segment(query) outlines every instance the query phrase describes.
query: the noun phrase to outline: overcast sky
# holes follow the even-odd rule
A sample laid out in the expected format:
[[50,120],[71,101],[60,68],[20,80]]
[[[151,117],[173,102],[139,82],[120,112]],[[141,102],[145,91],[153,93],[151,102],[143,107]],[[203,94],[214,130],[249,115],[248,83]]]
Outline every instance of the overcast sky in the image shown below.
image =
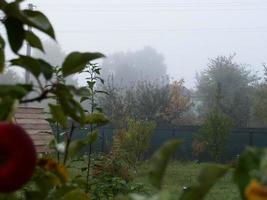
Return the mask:
[[176,78],[184,78],[188,87],[193,87],[195,82],[195,74],[206,66],[208,59],[220,55],[228,55],[237,52],[236,61],[244,63],[251,64],[254,71],[262,71],[262,63],[267,62],[267,0],[261,0],[155,0],[157,1],[148,0],[38,0],[27,1],[34,4],[48,16],[55,28],[58,41],[66,53],[74,50],[87,51],[100,51],[108,55],[114,52],[140,49],[148,45],[155,48],[164,55],[170,76]]

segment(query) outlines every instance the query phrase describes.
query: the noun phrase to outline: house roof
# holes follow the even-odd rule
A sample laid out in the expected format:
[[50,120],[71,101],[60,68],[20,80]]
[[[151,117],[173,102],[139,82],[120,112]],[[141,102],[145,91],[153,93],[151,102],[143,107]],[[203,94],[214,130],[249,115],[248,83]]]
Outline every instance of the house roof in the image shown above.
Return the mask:
[[49,144],[53,137],[52,132],[52,130],[50,124],[45,119],[43,108],[37,107],[19,107],[16,112],[15,115],[15,122],[23,128],[25,129],[25,130],[29,135],[32,139],[35,145],[37,152],[40,153],[48,152],[49,150],[48,144]]

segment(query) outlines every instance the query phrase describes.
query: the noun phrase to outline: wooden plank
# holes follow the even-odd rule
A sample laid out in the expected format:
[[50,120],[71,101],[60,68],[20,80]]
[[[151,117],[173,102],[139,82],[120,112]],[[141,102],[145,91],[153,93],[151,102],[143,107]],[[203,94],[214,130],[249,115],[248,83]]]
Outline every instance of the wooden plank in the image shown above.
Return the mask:
[[34,114],[43,114],[43,110],[41,109],[31,109],[23,108],[21,109],[17,109],[15,113],[20,113],[21,114],[25,113]]
[[44,145],[42,146],[47,146],[51,140],[34,140],[34,144],[35,146],[39,146]]
[[32,139],[35,145],[35,147],[38,153],[43,153],[52,151],[48,148],[48,146],[49,142],[53,139],[52,130],[50,125],[45,119],[43,108],[33,107],[19,107],[15,114],[16,123],[26,130],[26,131]]
[[26,130],[29,135],[52,135],[53,134],[51,130]]
[[46,146],[49,145],[50,141],[51,143],[51,138],[50,140],[34,140],[34,146],[39,146],[37,145],[41,146],[40,145]]
[[51,128],[49,124],[18,124],[27,131],[28,130],[51,130]]
[[54,136],[52,135],[37,135],[39,134],[35,135],[30,135],[29,133],[29,135],[32,139],[33,141],[38,140],[50,140],[54,138]]
[[53,139],[53,136],[51,135],[30,135],[31,138],[33,138],[31,139],[35,141],[40,140],[49,141]]
[[49,124],[46,120],[42,119],[35,119],[31,118],[33,119],[16,119],[16,123],[19,124]]
[[24,114],[22,113],[35,114],[43,114],[43,109],[41,108],[30,108],[32,107],[28,108],[24,107],[26,108],[18,108],[16,111],[16,113],[20,113]]
[[47,153],[52,151],[53,150],[49,149],[49,147],[41,145],[35,147],[37,152],[40,153]]
[[28,113],[15,113],[15,118],[18,119],[45,119],[44,115],[42,114]]

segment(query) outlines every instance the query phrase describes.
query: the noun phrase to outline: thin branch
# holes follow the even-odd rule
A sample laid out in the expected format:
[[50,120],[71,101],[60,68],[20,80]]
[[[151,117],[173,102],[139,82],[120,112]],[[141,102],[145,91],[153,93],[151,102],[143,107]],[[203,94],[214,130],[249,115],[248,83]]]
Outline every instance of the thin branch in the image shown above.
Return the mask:
[[20,100],[20,103],[28,103],[36,101],[40,102],[41,101],[48,98],[48,93],[52,90],[45,90],[38,96],[30,99]]
[[44,92],[44,88],[39,78],[36,78],[38,84],[40,89],[41,89],[42,92]]

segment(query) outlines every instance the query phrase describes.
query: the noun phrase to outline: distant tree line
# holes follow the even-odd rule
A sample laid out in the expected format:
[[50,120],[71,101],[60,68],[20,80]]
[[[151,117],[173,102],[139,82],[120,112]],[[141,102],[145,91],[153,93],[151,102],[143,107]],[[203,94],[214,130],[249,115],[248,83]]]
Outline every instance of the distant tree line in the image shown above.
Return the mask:
[[[129,117],[144,120],[152,120],[162,124],[167,123],[175,125],[194,125],[203,124],[216,103],[216,92],[219,86],[221,98],[218,108],[221,112],[230,118],[234,127],[253,127],[264,126],[267,122],[267,68],[265,67],[266,74],[263,78],[257,76],[254,72],[250,71],[248,65],[240,63],[234,61],[235,55],[225,56],[219,56],[209,60],[207,67],[196,76],[196,90],[190,90],[184,87],[184,80],[170,81],[164,69],[164,58],[154,50],[144,48],[139,52],[110,55],[103,64],[104,73],[106,81],[106,89],[110,95],[99,99],[106,113],[115,121]],[[143,78],[139,74],[134,72],[135,66],[142,66],[147,75],[152,75],[149,79]],[[135,62],[136,54],[144,60],[142,62],[138,61]],[[126,76],[132,76],[130,83]],[[147,56],[140,56],[142,53]],[[127,78],[123,81],[123,77]],[[125,75],[122,75],[122,70]],[[108,69],[110,73],[107,73]],[[142,65],[137,64],[142,63]]]
[[[210,59],[205,69],[196,75],[197,84],[194,90],[187,89],[184,85],[184,80],[171,80],[167,74],[167,68],[164,62],[164,57],[151,47],[146,47],[138,51],[116,53],[107,57],[103,62],[102,67],[102,76],[105,82],[104,87],[98,89],[106,91],[109,95],[102,95],[97,98],[98,103],[103,110],[110,118],[114,124],[121,125],[129,119],[134,119],[150,121],[154,121],[158,124],[171,124],[176,126],[183,125],[198,125],[203,123],[216,103],[216,92],[219,86],[221,99],[218,107],[221,112],[230,118],[234,127],[261,127],[267,125],[267,66],[263,66],[265,72],[264,77],[260,77],[250,70],[247,64],[238,63],[234,61],[234,55],[228,56],[220,56]],[[54,44],[46,43],[44,44],[47,54],[47,60],[56,66],[63,60],[64,54],[60,47]],[[13,70],[7,70],[5,74],[0,76],[0,83],[4,84],[8,84],[16,82],[23,82],[23,78]],[[79,87],[77,80],[72,77],[67,82],[74,82],[77,87]],[[34,52],[34,56],[39,57],[44,56],[39,52]]]
[[175,81],[171,83],[159,84],[156,82],[144,81],[140,81],[130,87],[123,88],[119,88],[113,85],[112,82],[107,82],[104,89],[108,92],[109,95],[100,96],[99,101],[100,105],[113,122],[118,125],[122,125],[128,118],[141,120],[144,121],[154,121],[158,124],[165,124],[182,125],[186,124],[189,125],[194,123],[194,115],[191,110],[193,104],[191,98],[191,92],[183,86],[183,80]]

